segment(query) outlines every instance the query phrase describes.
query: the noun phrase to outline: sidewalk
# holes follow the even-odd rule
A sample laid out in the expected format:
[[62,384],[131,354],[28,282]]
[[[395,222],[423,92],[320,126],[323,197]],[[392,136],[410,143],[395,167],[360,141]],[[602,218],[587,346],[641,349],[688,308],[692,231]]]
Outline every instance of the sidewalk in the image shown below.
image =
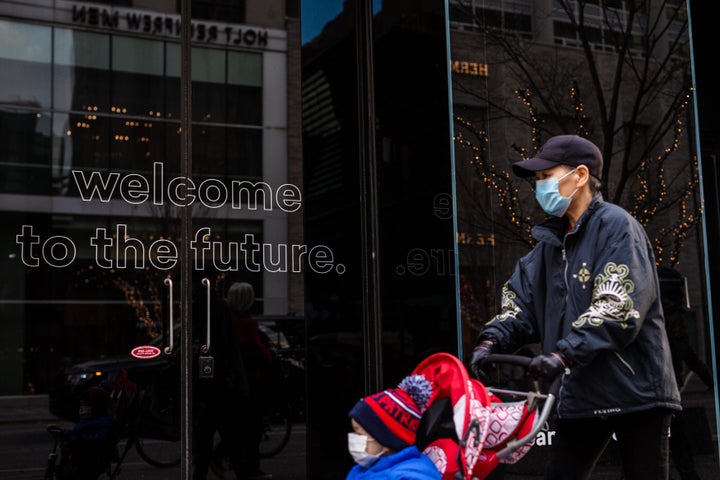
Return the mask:
[[[25,442],[24,453],[18,457],[6,458],[6,465],[0,468],[0,477],[18,480],[37,478],[39,474],[32,468],[33,464],[17,459],[25,455],[31,455],[34,451],[42,452],[40,458],[46,458],[47,440],[44,430],[45,425],[56,423],[60,425],[72,425],[69,421],[63,420],[49,413],[48,399],[47,395],[33,395],[19,396],[0,396],[0,427],[10,438],[31,431],[36,432],[21,442]],[[306,425],[296,424],[293,428],[292,438],[281,454],[262,461],[262,468],[273,474],[273,480],[305,480],[307,452],[306,447]],[[159,469],[148,464],[138,456],[133,448],[123,463],[123,471],[131,478],[142,480],[165,480],[180,477],[180,468]],[[223,480],[211,473],[209,478],[215,480]],[[17,446],[17,439],[12,442]],[[36,427],[37,423],[44,427]]]
[[7,423],[49,422],[58,421],[58,418],[49,412],[48,399],[48,395],[20,395],[16,396],[0,396],[0,424]]
[[[683,393],[683,404],[691,419],[691,430],[695,433],[694,446],[697,453],[695,457],[696,466],[701,479],[707,480],[720,478],[720,469],[716,447],[718,440],[714,409],[714,396],[712,392],[705,390],[703,385],[696,379],[691,379],[687,388]],[[26,396],[0,396],[0,424],[43,423],[47,424],[64,422],[49,412],[47,395],[28,395]],[[299,440],[304,437],[304,427],[295,429],[294,438],[284,455],[264,461],[264,468],[275,473],[275,478],[281,480],[286,478],[296,480],[293,476],[303,470],[306,452],[304,442]],[[508,469],[508,477],[517,480],[525,479],[524,472],[534,471],[526,478],[534,478],[536,468],[531,465],[536,462],[545,463],[543,458],[534,458],[542,449],[532,449],[526,460]],[[617,478],[616,460],[612,460],[609,464],[599,463],[595,478],[599,480]]]

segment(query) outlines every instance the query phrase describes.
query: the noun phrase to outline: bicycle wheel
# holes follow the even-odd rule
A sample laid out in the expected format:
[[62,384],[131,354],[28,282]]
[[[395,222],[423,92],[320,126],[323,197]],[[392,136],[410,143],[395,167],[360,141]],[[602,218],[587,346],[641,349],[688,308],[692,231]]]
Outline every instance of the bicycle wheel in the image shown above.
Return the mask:
[[292,425],[290,415],[289,406],[285,405],[283,407],[266,415],[263,420],[263,432],[259,446],[260,458],[268,458],[276,455],[283,450],[289,441],[292,431]]
[[146,387],[137,415],[130,428],[136,450],[141,458],[150,465],[161,468],[175,467],[180,464],[181,458],[180,426],[178,393],[159,380]]
[[144,438],[137,438],[135,441],[135,446],[139,455],[144,461],[153,466],[161,468],[168,468],[177,466],[180,462],[180,442],[169,440],[163,440]]

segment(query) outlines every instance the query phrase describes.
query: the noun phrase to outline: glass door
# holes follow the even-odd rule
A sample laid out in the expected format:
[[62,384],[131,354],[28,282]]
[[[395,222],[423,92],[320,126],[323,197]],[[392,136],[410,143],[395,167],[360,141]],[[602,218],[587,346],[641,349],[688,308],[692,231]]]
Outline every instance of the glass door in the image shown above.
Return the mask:
[[[57,466],[155,478],[191,477],[196,468],[218,478],[232,478],[233,464],[262,479],[262,471],[285,471],[289,478],[304,478],[304,337],[302,267],[307,251],[301,239],[301,184],[298,127],[287,120],[296,114],[287,99],[299,95],[299,81],[288,74],[299,50],[299,17],[282,2],[213,2],[193,5],[189,49],[184,50],[180,3],[158,2],[152,7],[115,3],[65,3],[31,10],[29,4],[0,2],[0,217],[4,226],[0,309],[5,330],[1,340],[4,378],[0,386],[3,421],[0,466],[3,478],[39,478],[44,473],[49,452],[55,452]],[[96,439],[74,456],[60,448],[84,437],[82,428],[92,428]]]
[[[707,251],[703,231],[704,201],[701,185],[691,72],[694,68],[686,2],[600,2],[547,1],[494,4],[490,2],[451,0],[449,13],[457,192],[458,249],[464,352],[472,350],[481,328],[513,302],[514,293],[504,288],[518,260],[538,242],[531,229],[547,219],[535,200],[534,183],[513,174],[511,164],[534,156],[550,136],[574,133],[595,142],[603,153],[604,167],[600,189],[604,200],[621,206],[642,223],[652,243],[671,354],[684,410],[672,420],[670,445],[673,476],[717,477],[717,394],[713,371],[716,347],[713,336],[712,302],[707,293]],[[523,461],[503,467],[506,478],[544,471],[555,430],[552,424]],[[619,476],[620,455],[616,442],[611,442],[594,470],[597,475]],[[568,273],[570,291],[574,282],[597,276],[584,267]],[[543,351],[537,343],[515,346],[532,355]],[[631,80],[636,61],[641,58],[649,68]],[[520,378],[511,374],[502,377],[508,385]],[[619,94],[606,96],[610,84]],[[604,22],[611,16],[619,22]]]

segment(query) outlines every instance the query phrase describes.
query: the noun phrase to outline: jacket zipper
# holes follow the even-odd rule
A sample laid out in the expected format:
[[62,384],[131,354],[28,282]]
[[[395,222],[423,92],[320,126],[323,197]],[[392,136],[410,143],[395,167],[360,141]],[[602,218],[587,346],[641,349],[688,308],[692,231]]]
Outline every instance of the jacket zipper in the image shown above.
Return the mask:
[[[563,236],[561,254],[562,252],[562,260],[564,264],[564,270],[563,279],[566,289],[566,310],[570,300],[570,290],[568,278],[569,261],[567,257],[566,242],[568,236],[573,234],[573,232],[569,232]],[[566,372],[563,372],[557,394],[556,412],[559,418],[561,418],[560,411],[561,395],[564,385]]]
[[[563,279],[566,289],[566,306],[568,302],[570,290],[568,280],[568,271],[569,263],[567,259],[566,248],[566,242],[567,234],[563,237],[561,253],[562,253],[562,260],[564,264],[564,270]],[[566,372],[563,372],[560,379],[560,383],[558,387],[557,395],[557,399],[555,409],[558,418],[561,418],[560,410],[561,398],[564,385],[565,377],[567,370],[566,368]]]

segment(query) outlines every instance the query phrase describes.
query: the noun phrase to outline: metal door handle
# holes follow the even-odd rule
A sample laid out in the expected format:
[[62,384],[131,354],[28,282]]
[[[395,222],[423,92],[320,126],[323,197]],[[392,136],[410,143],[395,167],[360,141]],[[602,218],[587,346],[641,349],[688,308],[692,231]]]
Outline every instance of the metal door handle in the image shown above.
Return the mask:
[[169,327],[168,332],[169,341],[167,345],[164,350],[165,354],[172,355],[174,350],[174,325],[173,321],[174,317],[173,312],[174,305],[173,290],[173,281],[169,278],[165,278],[164,283],[168,288],[169,293],[168,310]]
[[211,341],[211,334],[210,330],[211,320],[210,316],[211,308],[211,281],[207,278],[203,278],[201,281],[206,288],[206,344],[201,346],[201,353],[207,353],[210,351]]

